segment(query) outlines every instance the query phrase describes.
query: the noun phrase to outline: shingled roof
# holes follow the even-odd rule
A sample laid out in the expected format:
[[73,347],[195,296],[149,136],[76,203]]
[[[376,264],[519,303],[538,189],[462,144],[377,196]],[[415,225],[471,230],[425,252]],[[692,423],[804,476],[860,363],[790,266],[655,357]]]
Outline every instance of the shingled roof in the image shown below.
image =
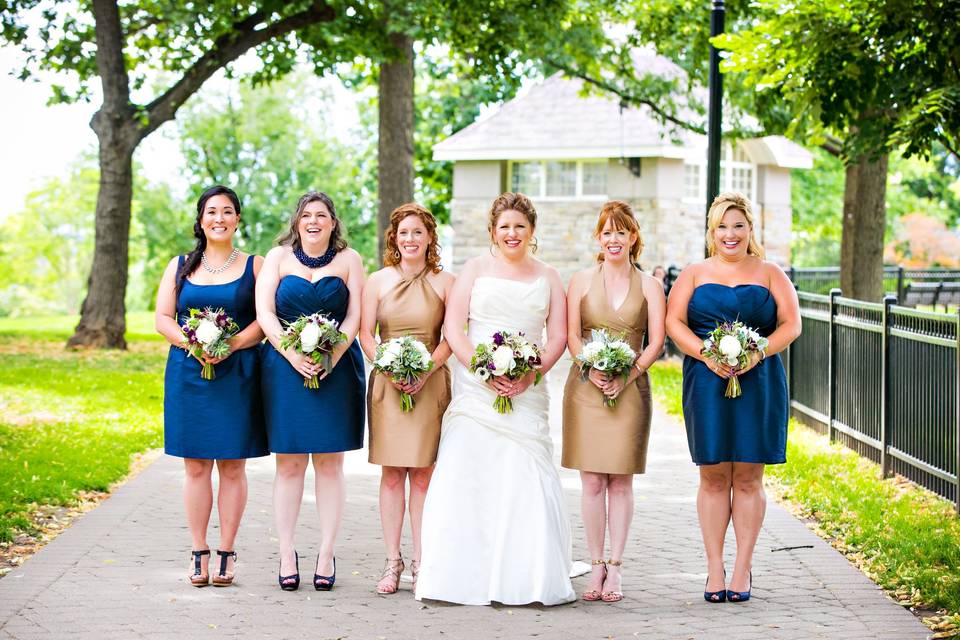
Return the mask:
[[[593,94],[582,96],[583,82],[556,73],[524,94],[506,103],[493,115],[472,124],[434,146],[433,155],[436,160],[497,160],[644,157],[661,157],[699,159],[705,156],[706,136],[679,129],[669,130],[656,120],[648,107],[622,109],[615,98]],[[755,162],[790,168],[811,168],[812,154],[780,135],[742,141]],[[645,69],[665,76],[683,72],[674,64],[658,55],[644,58]]]

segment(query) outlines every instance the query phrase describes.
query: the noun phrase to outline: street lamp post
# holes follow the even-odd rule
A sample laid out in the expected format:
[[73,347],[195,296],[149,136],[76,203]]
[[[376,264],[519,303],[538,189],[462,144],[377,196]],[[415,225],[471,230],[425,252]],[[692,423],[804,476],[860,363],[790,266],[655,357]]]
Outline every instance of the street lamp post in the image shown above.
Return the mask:
[[[721,131],[723,91],[722,86],[722,77],[719,70],[720,58],[719,51],[711,44],[710,50],[708,125],[707,192],[706,196],[707,212],[715,197],[719,194],[720,184]],[[711,32],[711,38],[724,32],[725,9],[723,0],[713,0],[712,5],[710,28]]]

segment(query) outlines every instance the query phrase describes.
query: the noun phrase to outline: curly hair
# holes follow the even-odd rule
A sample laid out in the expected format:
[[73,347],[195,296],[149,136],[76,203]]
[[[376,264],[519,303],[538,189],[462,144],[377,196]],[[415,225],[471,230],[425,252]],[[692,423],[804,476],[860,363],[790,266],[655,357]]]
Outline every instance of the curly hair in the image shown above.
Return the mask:
[[310,191],[300,197],[293,216],[290,221],[289,228],[277,237],[277,245],[287,245],[296,250],[301,248],[301,241],[298,226],[306,206],[313,202],[319,201],[325,205],[330,213],[334,226],[327,246],[334,248],[337,253],[348,247],[345,237],[345,230],[336,212],[334,204],[331,198],[324,192]]
[[426,266],[433,273],[438,273],[443,269],[440,264],[441,254],[441,248],[438,243],[437,224],[436,220],[432,213],[422,206],[416,203],[406,203],[393,210],[390,216],[390,224],[384,235],[385,240],[382,260],[385,267],[400,265],[401,259],[397,239],[398,228],[401,222],[409,216],[416,216],[424,224],[430,237],[430,241],[425,254]]
[[[603,204],[600,212],[594,234],[594,238],[599,238],[608,221],[612,224],[613,229],[618,231],[623,230],[636,234],[637,239],[629,249],[629,258],[631,263],[636,263],[642,251],[644,244],[639,225],[632,209],[626,202],[618,200],[611,200]],[[602,262],[605,254],[601,251],[597,256],[597,262]]]
[[705,239],[709,257],[715,255],[717,251],[714,235],[726,212],[731,209],[736,209],[742,211],[749,226],[750,233],[748,243],[747,254],[763,259],[765,254],[762,246],[757,242],[754,232],[754,217],[751,203],[746,196],[738,192],[726,192],[718,195],[714,200],[709,209],[707,219],[707,229]]

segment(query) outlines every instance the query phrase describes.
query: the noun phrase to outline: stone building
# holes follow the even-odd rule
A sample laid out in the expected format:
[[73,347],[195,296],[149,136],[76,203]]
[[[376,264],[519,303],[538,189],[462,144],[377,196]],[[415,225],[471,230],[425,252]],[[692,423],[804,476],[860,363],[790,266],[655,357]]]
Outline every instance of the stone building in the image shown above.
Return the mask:
[[[638,217],[646,246],[640,261],[648,271],[656,264],[680,266],[703,257],[707,137],[684,131],[668,131],[644,109],[621,109],[616,100],[602,96],[581,97],[581,82],[557,74],[504,105],[491,117],[479,120],[433,147],[434,159],[454,161],[451,219],[453,231],[453,268],[456,272],[468,258],[489,251],[486,214],[493,199],[503,191],[521,191],[532,198],[538,210],[538,256],[558,268],[565,280],[575,271],[594,262],[596,242],[592,236],[600,205],[611,198],[629,201]],[[758,215],[757,233],[770,259],[787,266],[791,233],[790,171],[812,167],[811,153],[783,137],[771,136],[724,145],[720,191],[739,190],[751,197]],[[650,63],[673,72],[680,71],[665,59],[651,56]]]

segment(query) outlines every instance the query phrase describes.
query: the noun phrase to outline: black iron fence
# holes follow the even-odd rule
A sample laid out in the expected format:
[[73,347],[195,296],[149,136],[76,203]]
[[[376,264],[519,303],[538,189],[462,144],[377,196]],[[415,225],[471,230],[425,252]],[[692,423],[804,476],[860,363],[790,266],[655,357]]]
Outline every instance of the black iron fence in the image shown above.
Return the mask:
[[960,314],[933,313],[897,305],[895,296],[887,296],[883,303],[868,303],[841,297],[839,288],[827,295],[799,292],[803,330],[786,354],[792,415],[811,427],[880,464],[885,476],[896,472],[954,502],[960,511]]

